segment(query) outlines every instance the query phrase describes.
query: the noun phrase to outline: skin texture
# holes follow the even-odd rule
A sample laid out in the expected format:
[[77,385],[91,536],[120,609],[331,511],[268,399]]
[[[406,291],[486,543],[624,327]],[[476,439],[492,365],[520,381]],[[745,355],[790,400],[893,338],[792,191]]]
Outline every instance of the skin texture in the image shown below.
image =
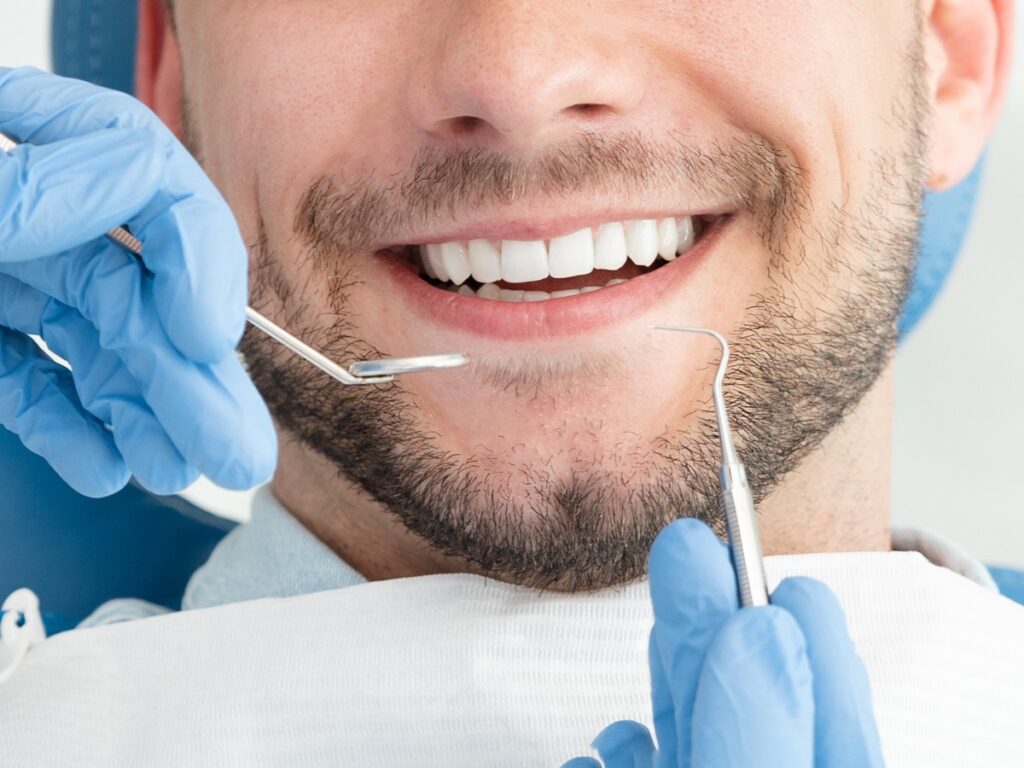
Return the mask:
[[[523,583],[570,589],[601,586],[640,575],[654,534],[673,516],[697,515],[721,529],[709,387],[716,351],[702,339],[649,333],[651,322],[696,322],[725,332],[735,347],[727,392],[740,449],[757,491],[765,553],[888,549],[893,326],[910,272],[920,190],[952,186],[972,168],[999,111],[1009,68],[1012,2],[973,0],[913,3],[842,0],[821,3],[663,2],[404,1],[176,0],[173,21],[160,0],[142,0],[138,93],[193,149],[234,210],[252,251],[252,304],[337,360],[464,350],[476,364],[460,371],[406,379],[387,390],[343,390],[250,334],[242,347],[278,422],[282,448],[273,491],[291,512],[369,579],[469,570]],[[732,221],[683,283],[609,328],[572,334],[539,332],[529,339],[502,339],[448,326],[396,298],[376,249],[439,240],[464,227],[486,236],[497,221],[527,224],[542,210],[548,222],[583,216],[590,225],[636,213],[729,210]],[[424,190],[410,183],[417,174],[438,179]]]

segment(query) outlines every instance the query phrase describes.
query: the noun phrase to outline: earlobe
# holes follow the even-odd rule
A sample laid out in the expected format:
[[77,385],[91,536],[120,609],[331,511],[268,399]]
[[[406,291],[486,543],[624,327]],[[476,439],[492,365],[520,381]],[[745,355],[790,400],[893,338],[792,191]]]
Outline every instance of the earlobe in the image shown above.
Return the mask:
[[182,126],[182,98],[183,94],[181,61],[178,43],[171,17],[164,0],[139,0],[138,13],[138,31],[135,76],[136,96],[156,113],[181,140],[183,135]]
[[1010,69],[1013,38],[1013,0],[934,0],[928,4],[925,33],[928,97],[933,104],[930,143],[928,187],[936,191],[954,186],[971,171],[983,150],[1003,105]]

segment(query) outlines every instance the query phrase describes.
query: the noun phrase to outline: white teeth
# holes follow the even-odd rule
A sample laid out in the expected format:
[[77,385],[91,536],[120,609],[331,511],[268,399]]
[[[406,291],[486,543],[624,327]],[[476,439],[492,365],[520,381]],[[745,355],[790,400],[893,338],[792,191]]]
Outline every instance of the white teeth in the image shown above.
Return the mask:
[[430,278],[436,280],[438,279],[437,275],[432,266],[424,248],[420,247],[421,255],[420,262],[424,273]]
[[497,282],[502,278],[499,250],[488,240],[477,239],[469,241],[468,248],[468,259],[474,280],[482,284]]
[[439,244],[426,245],[426,260],[437,279],[443,282],[449,281],[449,276],[444,266],[441,248]]
[[627,248],[624,227],[620,222],[613,222],[602,225],[599,229],[595,239],[594,254],[594,268],[614,271],[623,267],[627,260]]
[[595,249],[593,233],[589,227],[565,236],[552,239],[550,243],[549,254],[549,264],[550,276],[556,278],[566,278],[586,275],[591,273],[595,267]]
[[695,240],[695,227],[693,217],[683,217],[677,220],[677,253],[684,254],[693,247]]
[[[576,289],[571,289],[553,292],[512,290],[500,289],[494,284],[485,284],[475,291],[467,285],[457,287],[448,285],[447,290],[461,296],[516,303],[523,302],[538,302],[571,297],[599,290],[600,286],[592,286]],[[626,281],[611,281],[614,283]]]
[[626,234],[627,250],[630,260],[639,266],[650,266],[658,256],[658,243],[657,222],[653,220],[637,220],[628,222],[625,228]]
[[506,240],[502,242],[501,261],[501,274],[504,281],[510,283],[523,283],[541,280],[549,276],[548,256],[544,241],[516,241]]
[[492,283],[488,283],[481,286],[477,291],[477,297],[492,300],[499,300],[501,291],[498,286]]
[[465,246],[458,242],[443,243],[440,251],[443,264],[449,280],[459,286],[467,280],[471,273]]
[[658,247],[658,255],[662,257],[665,261],[671,261],[675,259],[677,254],[678,238],[678,230],[675,218],[666,218],[659,221],[657,225]]
[[[629,261],[641,267],[650,267],[659,257],[669,263],[691,250],[700,231],[700,222],[692,217],[667,217],[659,220],[649,219],[605,223],[596,228],[587,228],[546,241],[498,241],[479,239],[421,246],[419,250],[422,269],[427,278],[461,287],[471,276],[481,287],[502,282],[513,284],[538,281],[550,277],[560,279],[589,275],[596,270],[618,271]],[[559,290],[549,296],[557,298],[570,294]],[[505,299],[522,301],[521,292],[512,291],[518,298]],[[487,298],[500,298],[489,290]],[[527,300],[542,300],[536,297]]]

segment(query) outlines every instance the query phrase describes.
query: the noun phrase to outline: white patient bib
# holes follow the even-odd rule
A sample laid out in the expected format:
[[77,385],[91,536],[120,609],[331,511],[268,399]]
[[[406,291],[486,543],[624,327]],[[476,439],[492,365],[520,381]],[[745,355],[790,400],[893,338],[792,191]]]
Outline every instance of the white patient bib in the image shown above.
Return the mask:
[[[0,690],[0,766],[381,766],[557,766],[576,754],[589,754],[588,742],[613,719],[650,720],[647,644],[651,615],[646,583],[586,596],[538,593],[466,574],[386,581],[288,598],[259,600],[65,633],[34,647]],[[884,749],[890,768],[1024,767],[1024,609],[911,552],[767,557],[770,582],[798,573],[822,579],[836,591],[848,614],[851,631],[870,674]]]

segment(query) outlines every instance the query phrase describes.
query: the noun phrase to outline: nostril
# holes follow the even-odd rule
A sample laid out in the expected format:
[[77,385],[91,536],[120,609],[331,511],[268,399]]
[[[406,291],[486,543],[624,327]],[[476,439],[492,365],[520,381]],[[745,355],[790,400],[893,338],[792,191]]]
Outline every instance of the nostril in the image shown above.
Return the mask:
[[467,135],[475,133],[485,125],[485,121],[480,118],[469,115],[460,116],[450,119],[452,133],[456,135]]
[[583,117],[595,117],[599,116],[606,111],[612,109],[606,105],[593,103],[579,103],[568,107],[567,111],[571,112]]

